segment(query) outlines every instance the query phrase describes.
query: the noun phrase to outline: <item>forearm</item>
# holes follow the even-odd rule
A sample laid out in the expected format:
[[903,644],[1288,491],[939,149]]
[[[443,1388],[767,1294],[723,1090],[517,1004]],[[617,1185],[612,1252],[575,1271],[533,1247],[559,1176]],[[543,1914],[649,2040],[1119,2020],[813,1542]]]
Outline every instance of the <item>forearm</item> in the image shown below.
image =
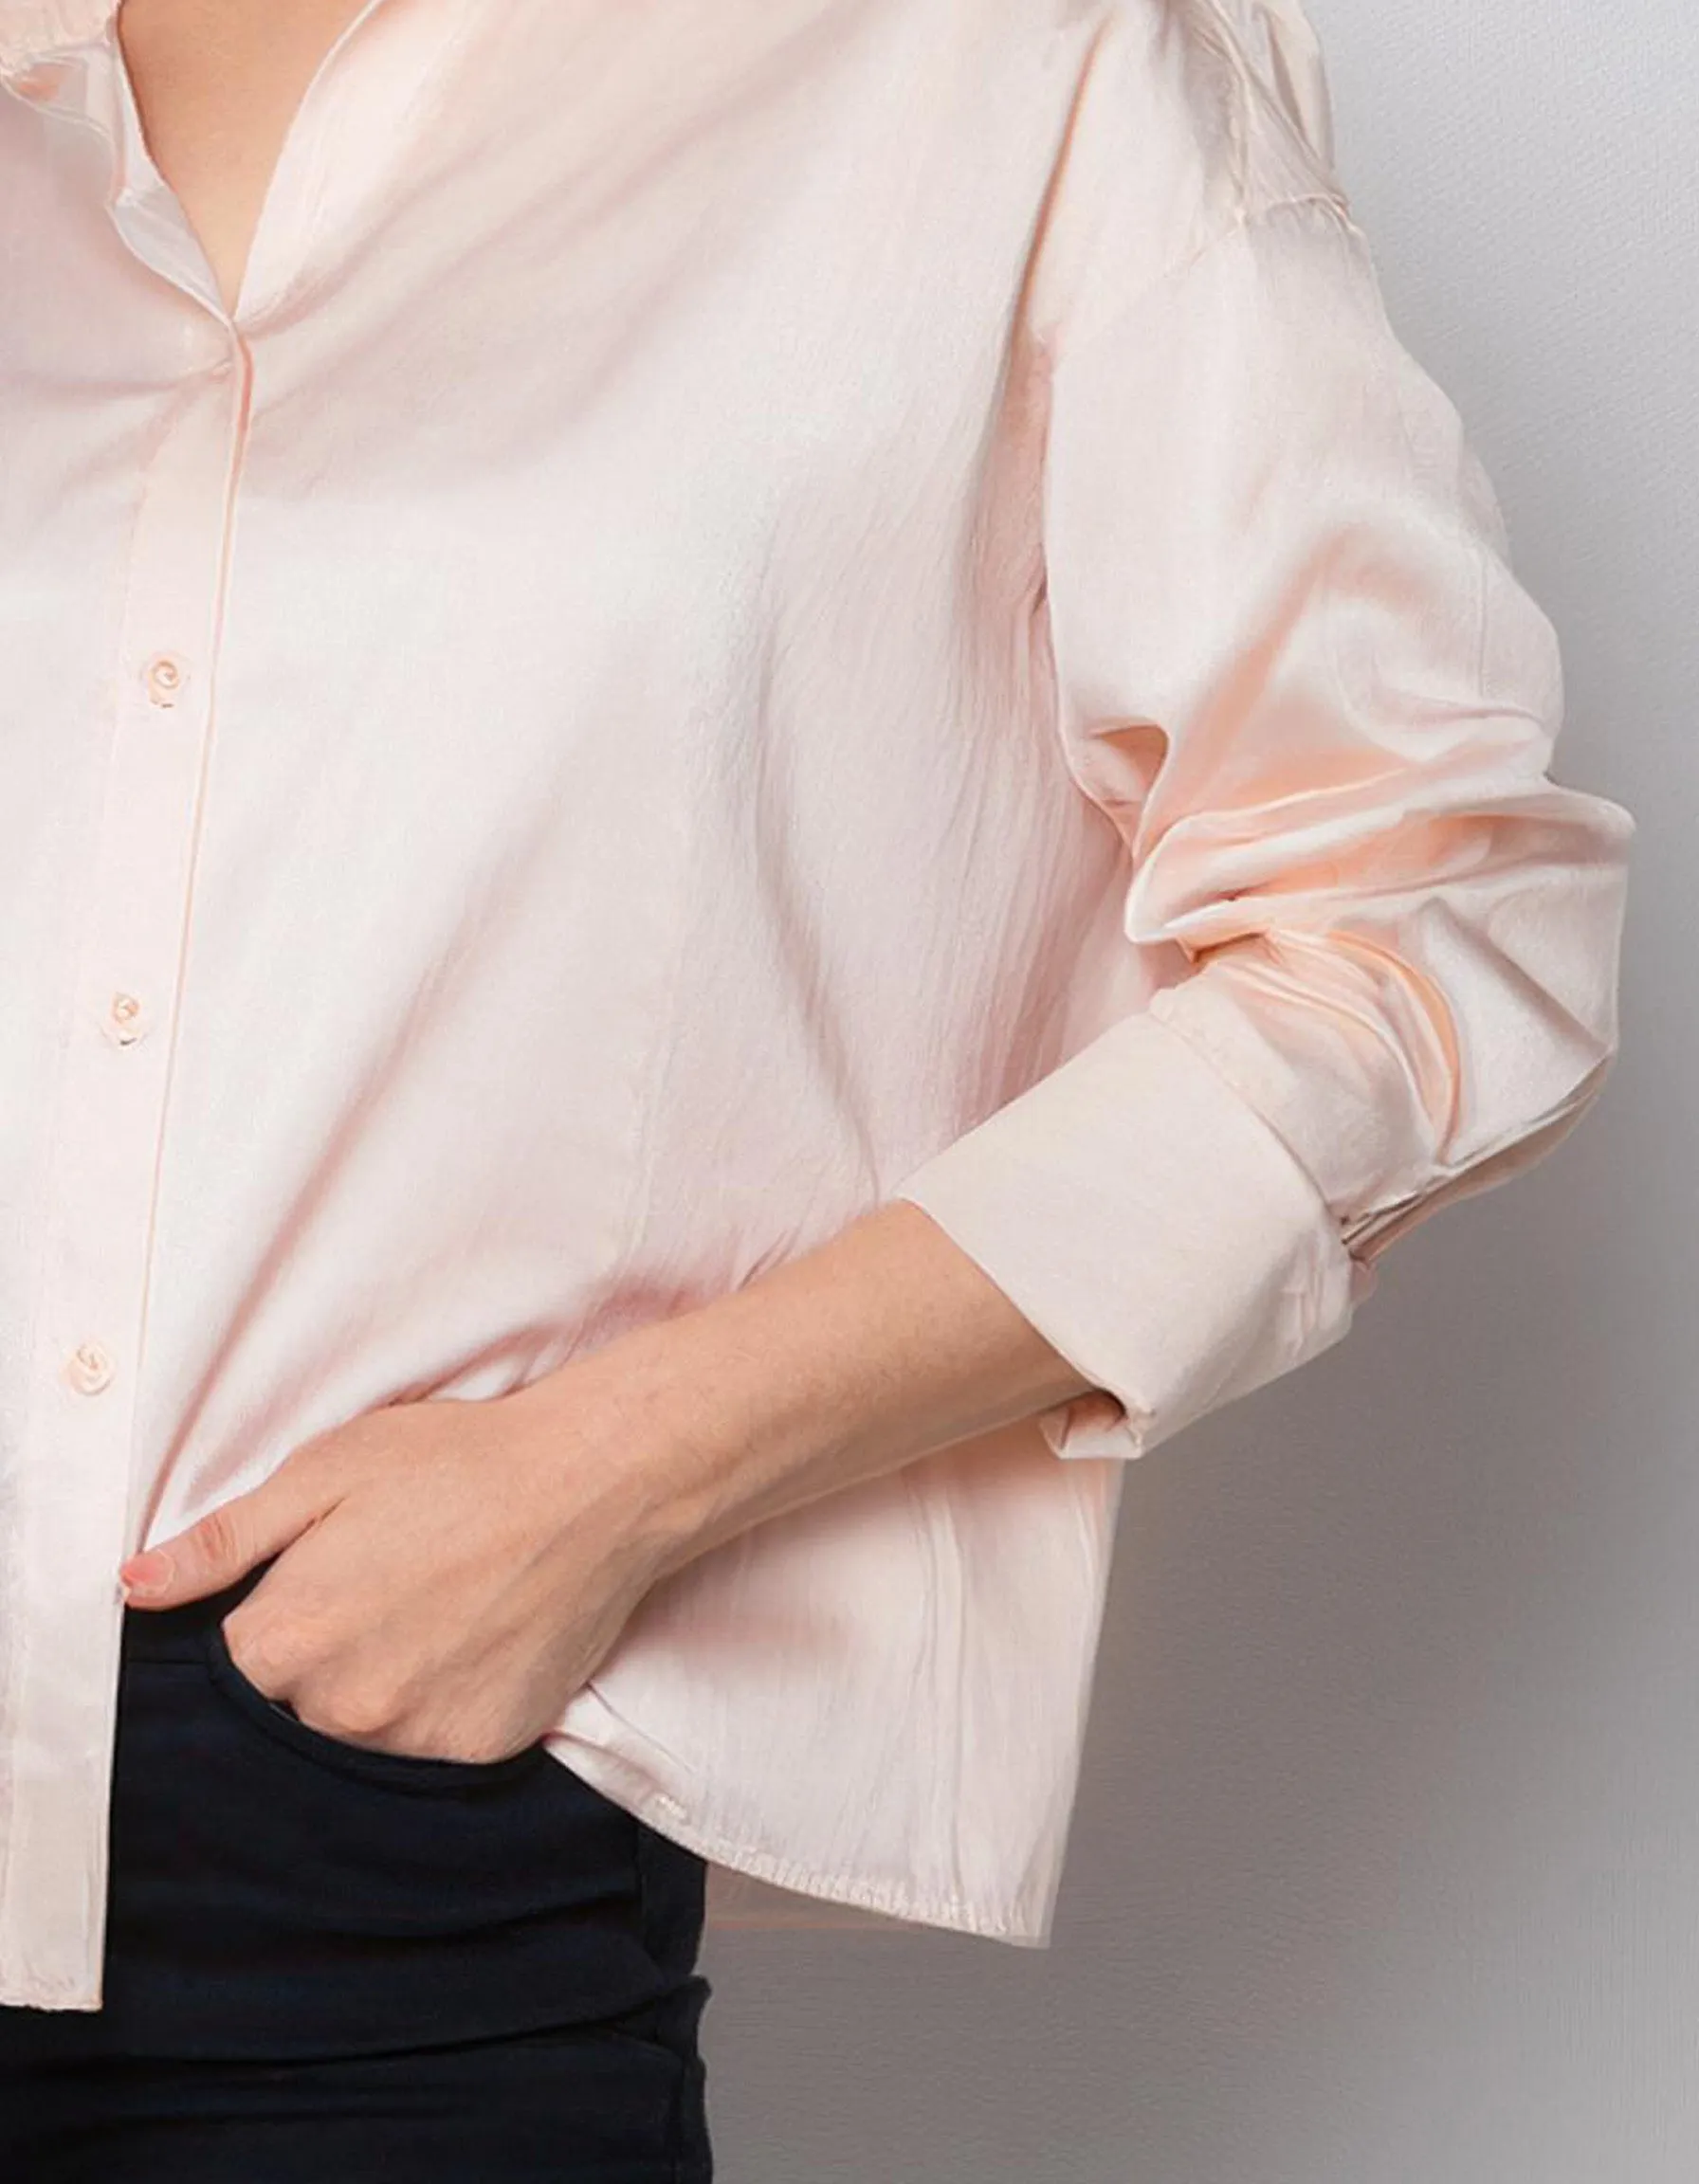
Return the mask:
[[582,1399],[586,1368],[617,1405],[668,1567],[676,1567],[758,1522],[907,1463],[934,1448],[1031,1415],[1089,1388],[958,1245],[917,1206],[895,1200],[860,1218],[833,1238],[705,1306],[649,1324],[521,1392],[533,1416],[555,1401]]

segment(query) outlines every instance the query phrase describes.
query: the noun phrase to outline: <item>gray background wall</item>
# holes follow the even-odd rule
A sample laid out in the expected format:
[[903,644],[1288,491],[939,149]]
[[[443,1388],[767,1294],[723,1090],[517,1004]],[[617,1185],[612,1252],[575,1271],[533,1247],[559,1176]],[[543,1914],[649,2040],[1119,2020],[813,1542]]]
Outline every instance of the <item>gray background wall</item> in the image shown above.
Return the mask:
[[1693,1145],[1699,871],[1699,22],[1689,0],[1310,1],[1333,81],[1340,159],[1403,337],[1457,400],[1505,503],[1519,568],[1564,637],[1569,709],[1556,773],[1625,803],[1640,821],[1625,966],[1623,1055],[1594,1116],[1532,1175],[1449,1210],[1394,1249],[1346,1343],[1132,1467],[1055,1947],[1042,1955],[944,1935],[720,1932],[703,1954],[717,1990],[703,2027],[721,2175],[734,2184],[1694,2184],[1699,2163],[1699,1163]]

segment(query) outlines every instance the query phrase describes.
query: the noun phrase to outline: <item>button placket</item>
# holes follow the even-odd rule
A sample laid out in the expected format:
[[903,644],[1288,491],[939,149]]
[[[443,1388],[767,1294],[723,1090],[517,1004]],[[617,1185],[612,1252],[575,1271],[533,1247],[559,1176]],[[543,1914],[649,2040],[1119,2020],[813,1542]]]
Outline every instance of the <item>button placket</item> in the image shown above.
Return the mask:
[[[104,1943],[107,1774],[122,1605],[116,1570],[128,1544],[135,1492],[132,1441],[170,1052],[208,748],[229,510],[246,420],[246,372],[235,380],[195,373],[174,391],[172,414],[148,472],[134,532],[96,847],[78,892],[89,903],[55,1125],[40,1338],[18,1478],[13,1612],[29,1633],[32,1663],[14,1686],[6,1893],[0,1896],[0,1972],[14,1977],[28,1954],[27,1937],[49,1929],[79,1936],[82,1987],[96,1978]],[[47,1666],[104,1646],[110,1673],[79,1684],[77,1702],[90,1718],[68,1728],[66,1681]]]
[[[0,1568],[6,1617],[20,1642],[0,1649],[9,1750],[0,1771],[0,1998],[92,2008],[100,1991],[109,1854],[106,1829],[122,1611],[116,1569],[141,1502],[159,1482],[131,1476],[142,1315],[199,798],[214,696],[222,573],[252,382],[252,357],[174,196],[150,163],[131,86],[108,42],[1,80],[65,126],[100,138],[110,171],[82,156],[27,225],[44,262],[67,232],[81,242],[103,201],[119,243],[186,299],[173,388],[146,399],[145,436],[107,450],[124,486],[100,519],[118,567],[89,579],[88,597],[124,596],[121,646],[110,655],[118,712],[109,747],[87,752],[105,803],[97,840],[62,877],[65,899],[90,911],[66,992],[56,1099],[44,1155],[38,1325],[12,1476],[19,1484]],[[365,0],[309,85],[276,166],[244,288],[243,326],[272,309],[298,277],[306,246],[321,247],[399,161],[423,87],[474,34],[473,10],[398,12]],[[116,286],[86,352],[127,389],[114,431],[134,415],[137,388],[159,388],[156,302]],[[24,334],[32,335],[30,287],[43,299],[41,324],[57,338],[68,318],[48,282],[23,285]],[[141,1037],[120,1037],[119,994],[139,1004]],[[103,1370],[112,1369],[100,1392],[75,1385]],[[91,747],[108,724],[84,721]]]

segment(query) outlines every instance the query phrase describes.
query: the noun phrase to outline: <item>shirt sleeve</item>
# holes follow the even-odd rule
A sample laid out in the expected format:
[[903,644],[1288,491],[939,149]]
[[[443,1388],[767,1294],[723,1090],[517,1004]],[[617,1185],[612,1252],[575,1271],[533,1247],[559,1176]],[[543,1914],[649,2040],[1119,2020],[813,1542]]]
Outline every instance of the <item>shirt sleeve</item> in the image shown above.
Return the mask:
[[1040,1414],[1059,1456],[1135,1456],[1335,1343],[1374,1284],[1374,1257],[1447,1201],[1504,1181],[1549,1150],[1596,1099],[1617,1046],[1617,971],[1632,818],[1620,806],[1555,782],[1548,771],[1563,699],[1554,627],[1510,570],[1501,511],[1452,404],[1390,327],[1367,243],[1340,195],[1323,189],[1266,203],[1233,221],[1058,355],[1051,381],[1042,518],[1059,737],[1071,774],[1125,843],[1124,935],[1175,966],[1146,1004],[908,1174],[895,1190],[940,1224],[1097,1391]]

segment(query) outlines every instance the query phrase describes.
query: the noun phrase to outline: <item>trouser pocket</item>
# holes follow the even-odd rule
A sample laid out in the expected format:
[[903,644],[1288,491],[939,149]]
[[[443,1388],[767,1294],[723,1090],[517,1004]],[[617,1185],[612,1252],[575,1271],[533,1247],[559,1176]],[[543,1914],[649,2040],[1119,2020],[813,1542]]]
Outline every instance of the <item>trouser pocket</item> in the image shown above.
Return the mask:
[[490,1764],[383,1753],[320,1734],[278,1706],[235,1666],[219,1627],[235,1601],[222,1594],[204,1614],[153,1627],[129,1609],[114,1772],[105,1995],[109,2028],[133,2052],[241,2057],[361,2053],[620,2018],[677,1993],[685,1975],[675,1956],[680,1906],[688,1918],[692,1855],[669,1844],[658,1863],[659,1894],[645,1888],[645,1863],[655,1840],[634,1816],[563,1765],[541,1744]]

